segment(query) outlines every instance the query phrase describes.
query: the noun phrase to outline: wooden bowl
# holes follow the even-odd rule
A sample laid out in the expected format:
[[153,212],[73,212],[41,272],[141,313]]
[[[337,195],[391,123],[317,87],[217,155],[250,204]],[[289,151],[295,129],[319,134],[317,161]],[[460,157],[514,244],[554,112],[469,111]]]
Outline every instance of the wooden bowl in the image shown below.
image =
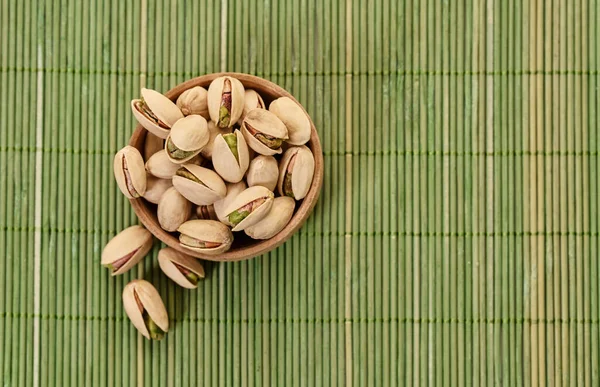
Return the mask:
[[[319,136],[311,119],[311,137],[307,145],[312,151],[315,161],[315,171],[312,183],[308,193],[304,199],[296,203],[296,209],[292,218],[283,230],[273,237],[267,240],[253,240],[241,232],[234,233],[234,242],[230,250],[218,256],[205,255],[188,249],[181,246],[177,236],[162,229],[157,221],[156,206],[142,198],[130,200],[136,214],[144,226],[155,236],[169,246],[183,253],[203,259],[217,261],[236,261],[252,258],[272,250],[284,243],[301,227],[309,216],[318,199],[322,185],[323,177],[323,155]],[[239,73],[215,73],[197,77],[180,84],[164,94],[173,101],[186,90],[195,86],[201,86],[207,89],[212,80],[220,76],[227,75],[240,79],[245,88],[257,90],[267,105],[273,100],[282,96],[286,96],[297,102],[293,96],[281,87],[267,80],[251,75]],[[147,130],[138,124],[131,138],[129,144],[144,154],[143,149]]]

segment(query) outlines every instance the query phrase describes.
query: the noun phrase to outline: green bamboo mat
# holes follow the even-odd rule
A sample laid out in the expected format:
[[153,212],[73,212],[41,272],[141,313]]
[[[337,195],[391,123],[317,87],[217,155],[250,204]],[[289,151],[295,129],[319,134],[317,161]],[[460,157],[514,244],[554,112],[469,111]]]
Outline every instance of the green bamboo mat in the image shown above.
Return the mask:
[[[523,385],[600,386],[599,212],[600,6],[599,0],[262,0],[31,1],[2,0],[0,12],[0,383],[4,386],[93,386],[134,385],[276,386]],[[102,247],[118,231],[137,222],[132,210],[112,180],[111,155],[127,142],[135,123],[128,106],[142,85],[164,91],[191,77],[222,70],[245,72],[268,78],[292,92],[311,114],[323,142],[326,175],[321,198],[311,218],[298,234],[278,250],[247,262],[207,265],[208,276],[196,291],[184,291],[161,274],[155,259],[159,244],[139,268],[114,279],[99,265]],[[167,304],[172,326],[165,340],[153,344],[141,338],[126,318],[120,300],[124,284],[140,276],[155,284]]]

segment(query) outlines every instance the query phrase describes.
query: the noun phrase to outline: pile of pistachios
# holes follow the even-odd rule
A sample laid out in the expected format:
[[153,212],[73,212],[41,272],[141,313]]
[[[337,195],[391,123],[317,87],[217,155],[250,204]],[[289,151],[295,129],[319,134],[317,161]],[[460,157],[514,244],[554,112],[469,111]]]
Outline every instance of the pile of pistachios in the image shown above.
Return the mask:
[[[248,89],[235,77],[223,76],[213,80],[208,89],[197,86],[184,91],[175,103],[158,91],[142,88],[141,98],[130,101],[133,115],[147,131],[143,153],[131,146],[126,146],[115,155],[113,164],[115,179],[122,193],[130,199],[141,198],[156,205],[156,217],[162,229],[178,235],[180,246],[207,255],[220,255],[234,246],[234,234],[241,232],[254,239],[270,239],[282,230],[293,216],[297,202],[306,196],[312,183],[315,167],[314,156],[306,145],[311,135],[310,120],[302,108],[289,97],[274,99],[267,108],[262,96],[256,90]],[[135,280],[126,286],[122,296],[126,312],[137,329],[147,338],[160,339],[168,329],[168,319],[164,305],[156,289],[147,281]],[[115,275],[122,274],[137,264],[152,248],[151,232],[140,226],[131,226],[116,236],[105,246],[101,262]],[[196,288],[205,271],[199,261],[170,248],[163,248],[158,255],[160,267],[167,276],[184,288]]]

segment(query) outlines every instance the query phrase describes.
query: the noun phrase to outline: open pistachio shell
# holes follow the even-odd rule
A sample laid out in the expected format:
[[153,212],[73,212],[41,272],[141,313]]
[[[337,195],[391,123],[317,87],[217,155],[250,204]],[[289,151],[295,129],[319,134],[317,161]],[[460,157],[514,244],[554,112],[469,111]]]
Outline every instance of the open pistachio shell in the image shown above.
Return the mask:
[[227,192],[226,196],[222,199],[217,201],[213,204],[215,212],[219,221],[229,226],[231,226],[227,216],[228,215],[225,211],[230,203],[242,192],[247,188],[246,184],[243,180],[237,183],[227,183]]
[[191,203],[186,199],[173,187],[171,187],[163,194],[158,204],[157,212],[157,216],[159,223],[164,230],[171,232],[176,231],[179,226],[184,222],[188,220],[191,214]]
[[245,92],[244,108],[243,112],[238,121],[238,125],[241,125],[246,115],[249,111],[257,108],[261,109],[265,109],[265,105],[263,100],[259,93],[254,90],[250,89],[246,89]]
[[249,146],[255,151],[260,154],[270,156],[276,154],[282,153],[281,145],[284,140],[288,138],[287,129],[283,122],[279,118],[269,111],[262,109],[255,109],[248,112],[241,126],[241,130]]
[[176,103],[184,116],[192,115],[193,114],[201,116],[208,120],[210,117],[208,113],[207,96],[207,90],[204,88],[199,86],[195,86],[183,92],[178,98]]
[[115,179],[121,192],[129,199],[141,197],[145,193],[146,187],[146,175],[143,160],[141,155],[137,149],[128,145],[119,151],[115,156],[113,162],[113,168]]
[[211,120],[215,122],[219,128],[224,128],[233,126],[242,114],[244,107],[244,87],[240,81],[235,78],[227,76],[223,76],[217,78],[212,81],[209,87],[207,96],[209,113]]
[[233,134],[219,135],[215,138],[213,146],[213,155],[212,160],[215,171],[226,181],[234,183],[238,182],[242,179],[248,168],[249,164],[249,154],[246,142],[239,130],[235,130]]
[[141,90],[142,99],[132,99],[131,104],[132,112],[139,123],[150,132],[159,137],[165,139],[169,134],[170,128],[174,125],[177,120],[183,118],[183,115],[175,103],[160,93],[154,90],[143,88]]
[[295,200],[289,197],[282,196],[274,199],[272,206],[268,214],[263,219],[251,226],[245,228],[244,232],[253,239],[270,239],[281,231],[289,222],[294,212],[295,206]]
[[214,143],[215,138],[220,134],[224,135],[232,132],[230,128],[220,128],[212,121],[208,121],[207,126],[209,133],[209,138],[208,142],[201,152],[201,155],[206,158],[212,160],[212,156]]
[[162,270],[168,277],[181,286],[185,288],[192,289],[197,288],[199,280],[205,277],[204,269],[199,260],[179,252],[172,248],[167,247],[160,250],[158,254],[158,259],[159,265]]
[[232,231],[241,231],[248,227],[253,225],[266,216],[271,208],[274,197],[273,192],[262,186],[249,187],[232,200],[225,211],[229,221],[233,227]]
[[276,189],[279,174],[279,170],[277,160],[272,156],[259,155],[250,162],[246,179],[249,186],[261,185],[272,191]]
[[219,175],[215,172],[209,169],[195,165],[184,164],[176,173],[173,177],[173,185],[183,196],[196,205],[208,205],[212,204],[216,201],[222,199],[226,194],[226,188],[225,184]]
[[284,154],[280,163],[279,172],[278,187],[279,193],[283,196],[290,196],[297,200],[303,199],[308,192],[312,183],[315,168],[314,157],[309,148],[304,145],[299,147],[290,147]]
[[153,155],[159,151],[164,149],[164,140],[161,138],[156,136],[152,133],[148,132],[145,139],[144,146],[144,160],[148,161],[147,160]]
[[172,179],[163,179],[155,177],[149,174],[147,174],[146,190],[143,197],[148,201],[155,204],[158,204],[162,195],[164,194],[166,190],[172,187]]
[[196,209],[196,213],[197,219],[216,220],[218,220],[214,207],[214,205],[205,205],[203,206],[197,206]]
[[202,116],[196,115],[189,115],[176,123],[171,130],[170,134],[165,142],[165,150],[171,162],[178,164],[184,163],[200,153],[202,149],[208,142],[210,136],[208,130],[206,121]]
[[125,310],[129,318],[138,331],[148,339],[159,340],[163,338],[164,334],[168,331],[169,323],[167,312],[160,295],[153,285],[144,280],[133,280],[126,285],[123,291],[122,297]]
[[220,222],[212,220],[190,220],[181,225],[178,230],[180,233],[180,243],[183,247],[209,255],[217,255],[229,250],[233,241],[233,236],[229,227]]
[[288,97],[281,97],[270,103],[269,111],[273,113],[284,123],[287,128],[289,137],[286,141],[290,144],[295,145],[302,145],[309,141],[311,133],[311,128],[310,121],[307,115],[304,111],[298,104]]
[[101,260],[101,264],[111,270],[111,275],[115,276],[126,272],[134,266],[148,253],[152,246],[152,234],[142,226],[136,225],[125,229],[110,240],[103,250]]

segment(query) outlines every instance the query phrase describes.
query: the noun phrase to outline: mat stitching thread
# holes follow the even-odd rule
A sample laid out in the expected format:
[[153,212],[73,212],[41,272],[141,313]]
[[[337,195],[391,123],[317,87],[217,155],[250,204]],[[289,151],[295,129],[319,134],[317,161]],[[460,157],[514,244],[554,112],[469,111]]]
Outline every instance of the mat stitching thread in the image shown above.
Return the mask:
[[[357,76],[386,76],[390,75],[411,76],[515,76],[538,75],[598,75],[600,70],[467,70],[463,71],[453,70],[369,70],[365,71],[355,71],[351,72],[343,71],[320,72],[310,71],[266,72],[255,72],[254,74],[261,77],[270,76],[344,76],[348,75]],[[21,72],[36,73],[40,72],[47,73],[86,75],[101,75],[138,76],[145,75],[149,77],[180,76],[191,77],[201,75],[201,71],[149,71],[145,72],[138,70],[121,70],[66,68],[10,67],[0,67],[0,72]]]
[[[597,156],[600,152],[596,151],[530,151],[526,150],[516,151],[494,151],[490,152],[486,151],[450,151],[428,150],[389,150],[385,151],[355,151],[351,152],[341,151],[327,151],[323,152],[323,156],[344,156],[348,155],[361,156],[395,155],[400,156],[499,156],[503,157],[518,156]],[[59,153],[97,155],[114,155],[118,150],[75,149],[67,148],[41,148],[21,146],[13,146],[9,147],[0,147],[0,152],[32,152],[41,151],[45,153]]]
[[[394,318],[358,318],[354,319],[336,318],[319,318],[309,319],[287,318],[245,319],[193,318],[188,317],[179,319],[170,319],[171,322],[189,322],[247,324],[250,323],[343,323],[347,322],[360,323],[389,323],[396,322],[401,323],[434,324],[450,324],[454,323],[465,324],[521,324],[525,323],[534,324],[552,324],[556,323],[567,324],[575,323],[580,324],[600,324],[600,319],[570,319],[556,318],[552,319],[516,318],[473,318],[469,319],[451,318],[420,318],[416,317]],[[1,312],[0,318],[39,318],[43,320],[74,321],[112,321],[119,322],[128,320],[127,316],[83,316],[51,314],[43,314],[8,312]]]
[[[401,237],[515,237],[538,236],[545,236],[549,237],[556,236],[586,236],[595,237],[600,235],[600,232],[576,231],[509,231],[487,232],[424,232],[410,231],[388,232],[362,232],[360,231],[348,233],[340,231],[332,231],[314,232],[300,231],[295,235],[304,236],[312,236],[316,237],[321,236],[334,236],[338,237],[349,236],[364,236],[368,237],[387,236],[392,237],[396,236]],[[42,227],[40,231],[45,232],[64,233],[103,234],[116,234],[118,230],[85,229],[69,228],[47,227]],[[33,232],[37,230],[33,227],[25,227],[3,226],[0,228],[2,231],[21,232]]]

